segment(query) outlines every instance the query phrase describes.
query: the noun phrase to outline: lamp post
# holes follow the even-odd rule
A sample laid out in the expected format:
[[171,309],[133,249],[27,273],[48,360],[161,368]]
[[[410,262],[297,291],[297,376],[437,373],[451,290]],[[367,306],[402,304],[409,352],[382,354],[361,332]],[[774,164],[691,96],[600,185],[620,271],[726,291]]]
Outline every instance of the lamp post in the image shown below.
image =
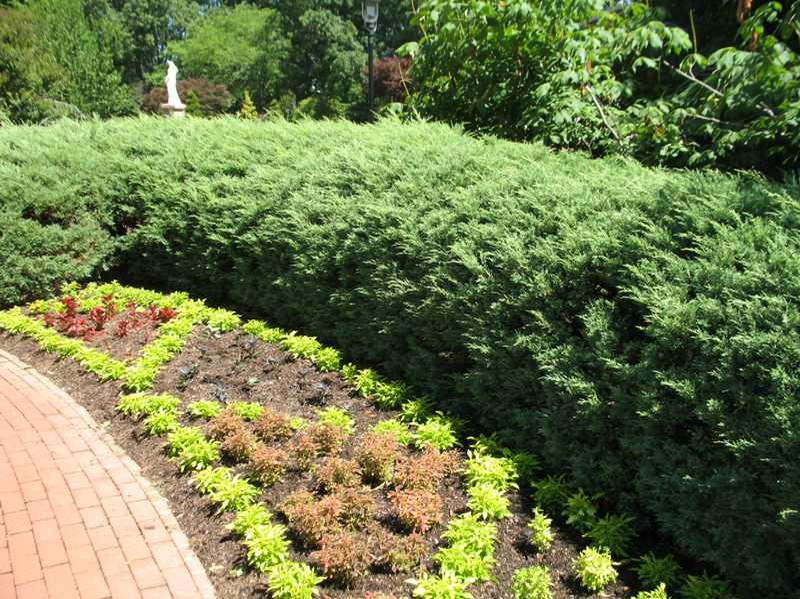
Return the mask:
[[372,118],[374,107],[374,88],[373,65],[373,38],[376,31],[379,13],[379,4],[380,0],[362,0],[362,17],[368,33],[368,98],[368,104],[369,118]]

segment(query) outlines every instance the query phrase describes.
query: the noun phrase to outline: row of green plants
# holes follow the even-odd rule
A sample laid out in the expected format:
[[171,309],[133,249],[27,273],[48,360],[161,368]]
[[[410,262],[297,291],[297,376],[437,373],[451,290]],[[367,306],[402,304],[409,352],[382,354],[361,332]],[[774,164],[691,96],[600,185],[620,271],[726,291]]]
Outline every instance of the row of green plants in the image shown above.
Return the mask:
[[[14,334],[23,334],[34,338],[45,351],[74,359],[102,380],[121,380],[126,390],[136,392],[144,391],[151,388],[160,369],[182,350],[186,340],[197,324],[205,323],[214,330],[225,332],[234,329],[240,321],[237,315],[228,310],[208,308],[203,302],[189,299],[185,293],[161,294],[113,282],[102,284],[91,283],[80,290],[75,283],[65,285],[62,294],[79,299],[81,312],[88,312],[93,308],[102,305],[104,298],[111,297],[120,310],[131,303],[141,306],[153,305],[176,310],[178,316],[159,326],[157,337],[143,348],[137,360],[131,364],[127,364],[88,346],[80,340],[65,336],[48,327],[41,321],[24,313],[19,306],[0,313],[0,327]],[[31,313],[40,315],[64,311],[63,303],[56,299],[33,301],[29,307]]]

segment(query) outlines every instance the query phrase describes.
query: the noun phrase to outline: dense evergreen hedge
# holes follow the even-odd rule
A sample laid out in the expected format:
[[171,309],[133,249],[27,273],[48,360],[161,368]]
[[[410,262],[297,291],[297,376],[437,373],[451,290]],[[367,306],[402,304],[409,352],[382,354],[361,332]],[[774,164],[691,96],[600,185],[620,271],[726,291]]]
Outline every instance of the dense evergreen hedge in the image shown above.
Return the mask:
[[[386,123],[366,127],[343,123],[272,123],[145,119],[0,130],[0,197],[4,204],[1,302],[40,292],[76,265],[75,276],[106,262],[115,247],[129,278],[235,302],[266,314],[279,325],[298,327],[433,394],[438,401],[541,455],[548,468],[567,472],[588,491],[598,492],[658,527],[688,553],[716,565],[747,596],[793,596],[800,584],[800,200],[798,187],[768,185],[753,177],[661,172],[617,159],[591,160],[579,155],[551,153],[540,146],[472,139],[443,126]],[[79,262],[48,257],[32,288],[27,269],[6,272],[7,264],[19,262],[28,230],[46,255],[66,244],[85,257]]]

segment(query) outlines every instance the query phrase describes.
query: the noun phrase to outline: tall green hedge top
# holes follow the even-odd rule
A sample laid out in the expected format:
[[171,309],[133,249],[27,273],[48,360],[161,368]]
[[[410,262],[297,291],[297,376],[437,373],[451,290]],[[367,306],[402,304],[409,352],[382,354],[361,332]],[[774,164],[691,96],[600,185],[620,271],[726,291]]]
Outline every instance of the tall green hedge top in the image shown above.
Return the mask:
[[46,292],[60,279],[84,276],[115,261],[128,278],[246,305],[284,327],[299,328],[345,350],[347,359],[372,362],[474,423],[542,456],[550,467],[566,470],[589,495],[598,492],[676,542],[687,554],[714,564],[747,595],[787,596],[800,586],[800,401],[800,189],[769,185],[754,177],[651,170],[620,159],[591,160],[581,155],[489,139],[475,140],[443,125],[384,123],[363,127],[345,123],[249,123],[231,119],[178,121],[141,119],[0,130],[0,301],[11,302]]

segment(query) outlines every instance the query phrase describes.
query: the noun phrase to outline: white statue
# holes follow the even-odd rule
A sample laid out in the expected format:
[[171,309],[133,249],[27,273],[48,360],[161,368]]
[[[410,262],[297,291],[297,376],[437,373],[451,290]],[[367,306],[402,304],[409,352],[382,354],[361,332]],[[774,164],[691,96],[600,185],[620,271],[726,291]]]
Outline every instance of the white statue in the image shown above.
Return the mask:
[[167,62],[168,67],[165,79],[168,97],[165,108],[170,108],[174,110],[182,110],[186,107],[181,101],[178,93],[176,84],[178,69],[176,65],[170,59]]

